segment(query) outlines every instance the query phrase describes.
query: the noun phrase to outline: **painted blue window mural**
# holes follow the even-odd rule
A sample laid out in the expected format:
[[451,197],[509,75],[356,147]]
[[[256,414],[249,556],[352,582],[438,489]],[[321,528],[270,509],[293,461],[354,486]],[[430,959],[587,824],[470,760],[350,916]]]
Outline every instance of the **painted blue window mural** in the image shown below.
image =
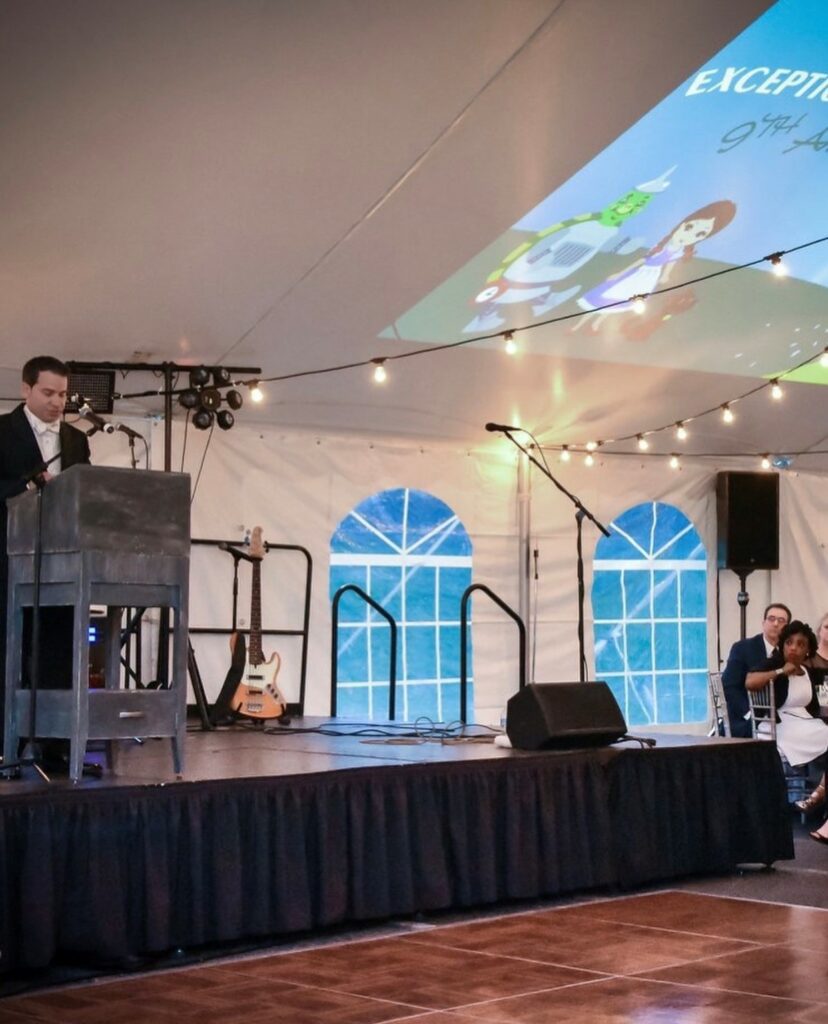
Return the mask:
[[630,725],[705,721],[707,716],[707,565],[703,543],[689,519],[678,508],[659,502],[648,502],[628,509],[610,524],[611,537],[600,539],[596,549],[592,595],[594,626],[596,678],[609,683]]
[[[411,721],[424,715],[436,721],[451,721],[459,716],[460,600],[472,577],[472,542],[458,517],[444,502],[423,491],[405,488],[382,491],[364,500],[341,521],[331,539],[330,597],[344,584],[355,583],[392,614],[398,625],[397,686],[397,719]],[[370,720],[387,718],[390,630],[385,620],[355,594],[347,593],[341,600],[337,643],[339,663],[338,714]]]

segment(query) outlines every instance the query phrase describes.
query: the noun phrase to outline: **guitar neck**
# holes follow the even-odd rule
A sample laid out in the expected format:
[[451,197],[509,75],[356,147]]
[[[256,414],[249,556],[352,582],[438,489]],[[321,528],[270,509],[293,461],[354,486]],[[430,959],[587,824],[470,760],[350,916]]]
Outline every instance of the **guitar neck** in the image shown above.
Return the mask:
[[262,649],[261,600],[261,561],[256,559],[252,564],[251,606],[248,651],[249,662],[253,665],[260,665],[264,660]]

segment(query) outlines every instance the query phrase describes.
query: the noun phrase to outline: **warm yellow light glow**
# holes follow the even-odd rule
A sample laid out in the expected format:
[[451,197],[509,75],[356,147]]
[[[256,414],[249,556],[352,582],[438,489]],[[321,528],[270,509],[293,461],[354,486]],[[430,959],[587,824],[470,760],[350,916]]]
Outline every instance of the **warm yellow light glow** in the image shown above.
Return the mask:
[[725,404],[722,408],[722,418],[725,423],[732,423],[735,417],[729,405]]
[[514,339],[514,335],[512,331],[508,331],[503,334],[505,344],[504,346],[506,354],[513,355],[518,351],[518,347]]
[[680,468],[680,460],[677,454],[673,454],[670,459],[669,463],[670,469],[676,470]]
[[571,458],[571,454],[567,445],[563,445],[560,456],[560,460],[563,462],[569,462]]
[[594,457],[590,451],[585,457],[584,462],[585,466],[590,467],[594,466]]
[[637,442],[639,450],[646,451],[649,447],[649,443],[646,438],[642,435],[638,435]]
[[639,295],[632,298],[632,309],[636,314],[641,315],[646,311],[646,302],[644,296]]
[[683,422],[679,421],[676,425],[676,435],[677,439],[682,441],[686,440],[688,436],[688,432]]
[[819,361],[819,365],[824,368],[828,368],[828,350],[826,350],[820,357]]
[[768,455],[763,455],[761,462],[761,468],[764,470],[769,470],[771,467],[771,461]]
[[264,399],[264,393],[258,382],[255,382],[249,386],[250,392],[249,396],[252,402],[257,403],[261,403]]
[[778,277],[785,277],[788,273],[788,269],[782,259],[782,253],[770,257],[770,261],[772,266],[772,273]]
[[388,375],[384,365],[385,361],[384,359],[375,359],[371,361],[374,364],[373,379],[376,384],[381,384],[386,382]]
[[773,381],[770,391],[772,398],[778,400],[782,398],[784,394],[784,392],[782,388],[777,381]]
[[596,450],[598,446],[596,441],[588,441],[585,446],[585,447],[588,452],[592,452]]

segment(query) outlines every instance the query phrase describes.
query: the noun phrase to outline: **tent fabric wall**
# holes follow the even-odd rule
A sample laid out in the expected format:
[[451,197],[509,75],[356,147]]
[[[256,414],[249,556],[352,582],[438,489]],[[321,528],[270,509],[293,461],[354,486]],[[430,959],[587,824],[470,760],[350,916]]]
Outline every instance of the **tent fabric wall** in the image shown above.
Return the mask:
[[[505,441],[484,448],[372,442],[358,436],[323,437],[301,432],[262,432],[238,424],[232,432],[213,436],[193,504],[193,536],[233,539],[259,523],[270,541],[304,544],[313,554],[315,569],[306,711],[317,714],[327,713],[330,670],[330,622],[328,596],[328,553],[331,534],[343,516],[366,496],[388,487],[411,486],[433,493],[455,509],[473,540],[473,580],[486,584],[517,609],[521,552],[518,534],[517,455]],[[677,505],[693,521],[707,549],[709,666],[717,665],[715,472],[719,469],[747,469],[744,463],[721,465],[690,463],[677,472],[668,469],[664,460],[604,457],[594,468],[551,462],[554,473],[605,524],[636,503],[657,500]],[[536,679],[544,682],[578,679],[574,508],[538,471],[531,478],[531,544],[538,549]],[[749,577],[748,632],[757,632],[764,603],[773,598],[788,602],[796,614],[814,623],[828,605],[828,588],[823,584],[825,477],[786,471],[781,477],[781,560],[779,572],[756,572]],[[473,601],[475,708],[476,719],[496,723],[518,682],[516,638],[513,625],[483,597]],[[229,558],[212,550],[209,556],[194,553],[191,616],[192,625],[224,625],[229,619]],[[263,571],[264,625],[295,625],[300,619],[301,565],[266,561]],[[719,573],[722,656],[739,633],[738,580],[731,571]],[[224,672],[225,642],[198,638],[198,650],[208,695],[214,696]],[[597,529],[584,522],[587,658],[593,664],[590,593]],[[285,640],[282,684],[292,698],[298,686],[298,645]],[[196,476],[207,436],[191,432],[184,467]],[[246,577],[242,576],[241,609],[245,608]]]

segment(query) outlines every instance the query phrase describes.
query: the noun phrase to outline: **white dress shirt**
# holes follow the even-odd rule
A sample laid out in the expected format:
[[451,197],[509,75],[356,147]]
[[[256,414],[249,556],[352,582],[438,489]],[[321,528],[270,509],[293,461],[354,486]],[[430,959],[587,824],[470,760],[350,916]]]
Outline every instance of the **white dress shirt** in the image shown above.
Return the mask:
[[[44,462],[47,462],[60,452],[59,420],[53,423],[44,422],[36,416],[24,404],[24,412],[35,435]],[[59,457],[48,465],[48,471],[51,476],[57,476],[61,471],[61,458]]]

